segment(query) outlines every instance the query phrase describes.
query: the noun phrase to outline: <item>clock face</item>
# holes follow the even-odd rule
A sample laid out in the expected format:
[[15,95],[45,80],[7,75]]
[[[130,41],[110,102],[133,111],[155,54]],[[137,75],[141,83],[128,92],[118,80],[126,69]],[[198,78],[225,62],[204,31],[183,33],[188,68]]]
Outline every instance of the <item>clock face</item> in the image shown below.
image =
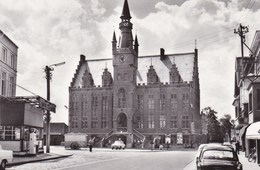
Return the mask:
[[119,61],[123,63],[124,61],[125,63],[125,56],[120,56],[119,59]]

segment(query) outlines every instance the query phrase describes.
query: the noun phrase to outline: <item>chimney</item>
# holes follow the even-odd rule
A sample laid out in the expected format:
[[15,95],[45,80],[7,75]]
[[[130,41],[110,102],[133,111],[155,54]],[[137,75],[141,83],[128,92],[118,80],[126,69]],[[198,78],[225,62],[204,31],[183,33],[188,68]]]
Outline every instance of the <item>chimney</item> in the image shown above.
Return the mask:
[[166,58],[165,54],[165,50],[162,48],[160,48],[160,59],[163,60]]
[[81,62],[85,61],[85,56],[81,54],[80,56],[80,60]]

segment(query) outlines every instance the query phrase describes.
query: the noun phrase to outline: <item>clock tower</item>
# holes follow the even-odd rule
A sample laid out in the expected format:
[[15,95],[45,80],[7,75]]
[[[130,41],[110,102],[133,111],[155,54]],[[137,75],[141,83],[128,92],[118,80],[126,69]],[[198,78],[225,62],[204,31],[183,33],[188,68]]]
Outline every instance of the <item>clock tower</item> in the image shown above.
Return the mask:
[[119,42],[117,43],[115,31],[113,35],[112,46],[113,60],[114,76],[113,101],[114,105],[113,110],[113,127],[114,127],[113,131],[116,132],[125,133],[127,139],[126,140],[127,144],[131,144],[132,126],[132,119],[134,111],[134,96],[136,88],[137,70],[138,62],[137,64],[138,58],[138,46],[137,35],[135,38],[135,44],[134,42],[132,32],[132,24],[130,21],[131,17],[127,0],[125,0],[121,16],[121,21],[119,24],[119,29],[121,30],[121,34],[119,38]]

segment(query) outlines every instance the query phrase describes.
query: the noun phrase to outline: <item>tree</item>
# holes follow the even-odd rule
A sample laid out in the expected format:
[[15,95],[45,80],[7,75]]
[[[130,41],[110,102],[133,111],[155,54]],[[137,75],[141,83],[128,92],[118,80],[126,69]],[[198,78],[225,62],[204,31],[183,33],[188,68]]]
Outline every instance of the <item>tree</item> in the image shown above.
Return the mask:
[[231,116],[229,114],[225,114],[222,118],[219,119],[220,124],[223,137],[222,135],[222,137],[226,140],[224,141],[229,141],[229,140],[231,136],[231,129],[233,128],[233,124],[231,123],[232,119],[231,121]]
[[206,115],[207,120],[207,124],[208,140],[210,142],[221,142],[222,144],[223,140],[223,135],[221,130],[219,121],[217,119],[217,115],[216,117],[217,112],[212,109],[210,108],[212,107],[207,107],[205,108],[204,108],[202,112]]

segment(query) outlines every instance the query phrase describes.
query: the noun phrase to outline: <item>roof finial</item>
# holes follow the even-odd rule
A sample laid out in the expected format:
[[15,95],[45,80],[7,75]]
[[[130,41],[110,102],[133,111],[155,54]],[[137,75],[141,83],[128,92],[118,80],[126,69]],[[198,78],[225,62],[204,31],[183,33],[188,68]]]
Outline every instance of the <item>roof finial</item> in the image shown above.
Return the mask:
[[151,59],[151,67],[152,65],[152,57]]
[[105,69],[107,69],[107,62],[105,62]]
[[195,38],[195,49],[197,49],[197,40]]

